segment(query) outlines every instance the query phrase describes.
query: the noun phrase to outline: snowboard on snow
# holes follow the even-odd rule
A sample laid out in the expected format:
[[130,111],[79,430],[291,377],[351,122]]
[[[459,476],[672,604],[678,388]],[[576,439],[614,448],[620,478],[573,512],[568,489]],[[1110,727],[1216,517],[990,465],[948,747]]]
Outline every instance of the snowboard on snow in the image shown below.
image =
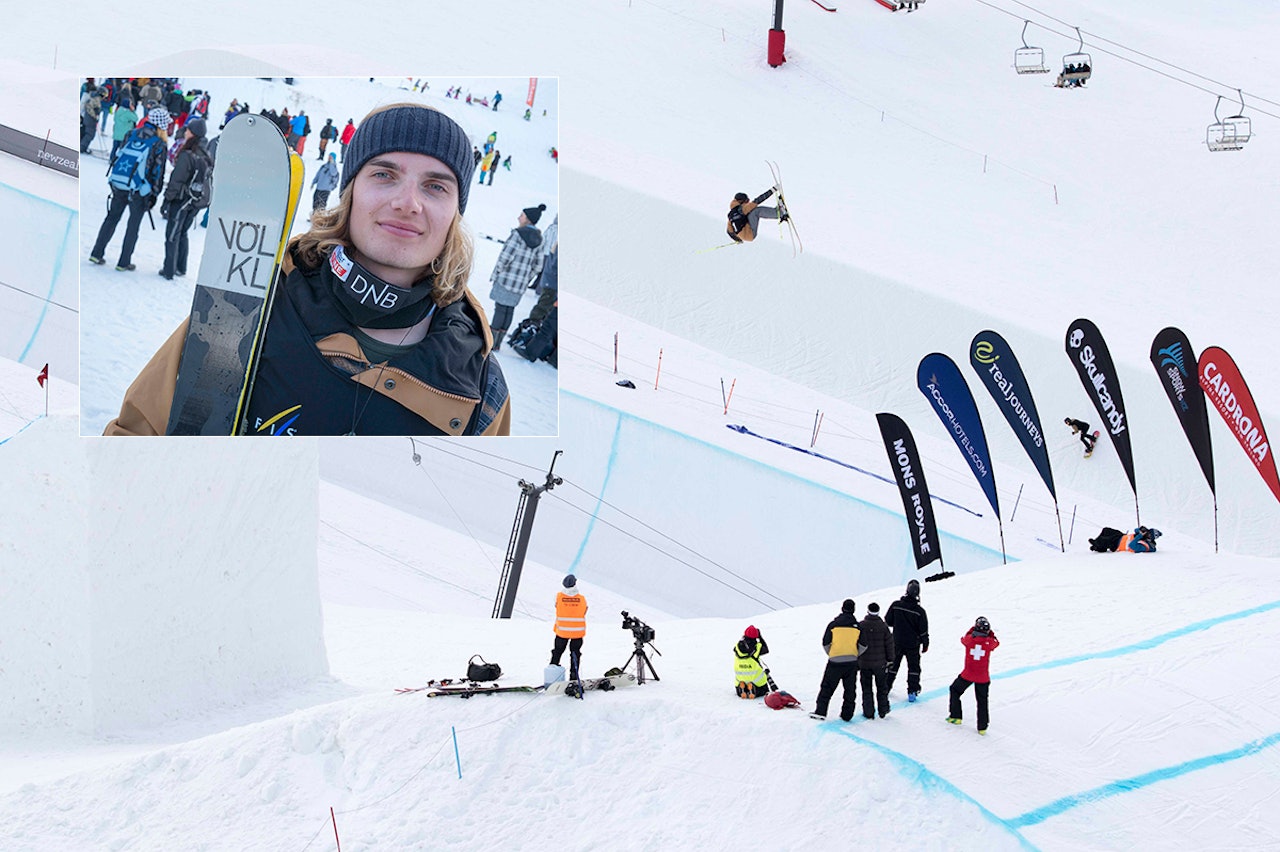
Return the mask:
[[219,139],[208,231],[199,267],[189,322],[178,371],[166,435],[242,435],[257,359],[280,265],[303,184],[303,163],[288,147],[278,128],[264,117],[244,113],[227,124]]
[[[610,691],[622,687],[636,685],[636,677],[632,673],[625,673],[608,677],[581,679],[581,685],[584,691]],[[546,685],[544,691],[548,694],[568,694],[572,692],[571,687],[576,688],[578,682],[570,680],[561,680]]]

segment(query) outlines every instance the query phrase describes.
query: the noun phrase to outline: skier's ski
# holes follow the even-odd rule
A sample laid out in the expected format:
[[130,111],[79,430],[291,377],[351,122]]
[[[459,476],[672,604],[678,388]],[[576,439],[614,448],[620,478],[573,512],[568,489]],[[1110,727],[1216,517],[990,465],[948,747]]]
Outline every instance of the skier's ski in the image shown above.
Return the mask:
[[291,152],[274,123],[248,113],[232,120],[221,133],[209,229],[200,263],[166,434],[238,435],[254,376],[257,354],[269,312],[277,273],[291,227],[303,178],[301,159]]
[[[786,203],[779,169],[776,162],[766,160],[774,179],[774,184],[777,188],[779,219],[779,227],[786,225],[789,231],[793,247],[793,256],[803,251],[803,246]],[[785,215],[786,219],[781,218]]]
[[485,686],[477,685],[456,687],[448,686],[440,687],[426,693],[428,698],[452,696],[468,698],[474,695],[521,692],[526,693],[535,693],[543,691],[544,687],[527,685],[515,686]]

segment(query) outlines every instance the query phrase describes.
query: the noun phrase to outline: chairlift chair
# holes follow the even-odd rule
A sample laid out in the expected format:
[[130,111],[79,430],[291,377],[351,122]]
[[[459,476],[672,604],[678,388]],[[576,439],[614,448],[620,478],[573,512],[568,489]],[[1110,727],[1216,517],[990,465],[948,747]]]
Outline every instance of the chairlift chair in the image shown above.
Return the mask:
[[[1077,52],[1068,54],[1063,57],[1063,81],[1069,83],[1082,83],[1091,77],[1092,63],[1091,56],[1083,50],[1083,40],[1078,27],[1076,27],[1078,37],[1080,44]],[[1072,68],[1076,70],[1067,70]]]
[[1014,66],[1017,74],[1031,74],[1046,73],[1050,70],[1044,65],[1044,52],[1042,48],[1027,45],[1025,34],[1030,21],[1024,21],[1024,27],[1022,35],[1023,46],[1015,51],[1015,59]]
[[[1208,126],[1206,133],[1206,143],[1209,151],[1228,151],[1241,150],[1251,136],[1251,122],[1249,118],[1240,114],[1222,119],[1218,118],[1218,109],[1223,98],[1219,95],[1215,107],[1215,123]],[[1242,93],[1238,88],[1241,102],[1241,114],[1244,108]]]

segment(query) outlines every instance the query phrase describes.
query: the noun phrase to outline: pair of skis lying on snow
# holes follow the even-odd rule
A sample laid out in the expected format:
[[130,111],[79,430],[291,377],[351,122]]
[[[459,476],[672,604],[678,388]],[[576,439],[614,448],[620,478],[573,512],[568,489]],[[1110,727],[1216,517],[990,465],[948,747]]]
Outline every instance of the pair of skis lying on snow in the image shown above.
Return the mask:
[[[398,694],[408,694],[426,691],[428,697],[454,696],[468,698],[474,695],[516,692],[554,694],[566,694],[570,687],[576,687],[579,681],[563,680],[539,686],[524,685],[512,686],[502,686],[496,683],[488,684],[476,681],[443,679],[430,681],[426,686],[411,688],[396,688]],[[621,687],[635,685],[636,676],[625,672],[623,674],[598,678],[585,678],[580,681],[583,691],[609,691]]]

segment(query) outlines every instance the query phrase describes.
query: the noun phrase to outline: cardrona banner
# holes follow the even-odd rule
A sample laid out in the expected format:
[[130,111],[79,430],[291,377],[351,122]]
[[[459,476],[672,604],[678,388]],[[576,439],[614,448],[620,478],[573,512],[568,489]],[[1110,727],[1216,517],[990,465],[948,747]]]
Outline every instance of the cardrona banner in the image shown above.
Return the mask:
[[1007,342],[996,331],[984,330],[972,339],[970,349],[970,362],[1036,468],[1050,493],[1057,500],[1047,447],[1039,416],[1028,384],[1019,363]]
[[998,518],[999,514],[998,498],[985,435],[974,399],[957,365],[946,354],[932,353],[923,358],[918,366],[917,377],[918,386],[953,439],[971,468]]
[[941,550],[935,520],[919,454],[907,424],[894,414],[881,412],[876,415],[886,451],[898,485],[911,535],[917,570],[935,560],[941,561]]
[[1102,421],[1100,430],[1108,433],[1133,490],[1136,496],[1136,486],[1132,450],[1127,418],[1119,383],[1111,356],[1099,330],[1090,320],[1081,318],[1071,323],[1066,333],[1065,349]]
[[1157,333],[1151,346],[1150,359],[1201,468],[1212,493],[1216,494],[1212,449],[1206,403],[1198,378],[1190,375],[1188,365],[1197,366],[1194,352],[1186,335],[1178,328],[1168,327]]
[[1208,347],[1201,353],[1198,366],[1199,382],[1209,400],[1213,403],[1276,498],[1280,501],[1280,483],[1275,462],[1269,451],[1269,443],[1257,407],[1239,370],[1227,352],[1217,347]]

